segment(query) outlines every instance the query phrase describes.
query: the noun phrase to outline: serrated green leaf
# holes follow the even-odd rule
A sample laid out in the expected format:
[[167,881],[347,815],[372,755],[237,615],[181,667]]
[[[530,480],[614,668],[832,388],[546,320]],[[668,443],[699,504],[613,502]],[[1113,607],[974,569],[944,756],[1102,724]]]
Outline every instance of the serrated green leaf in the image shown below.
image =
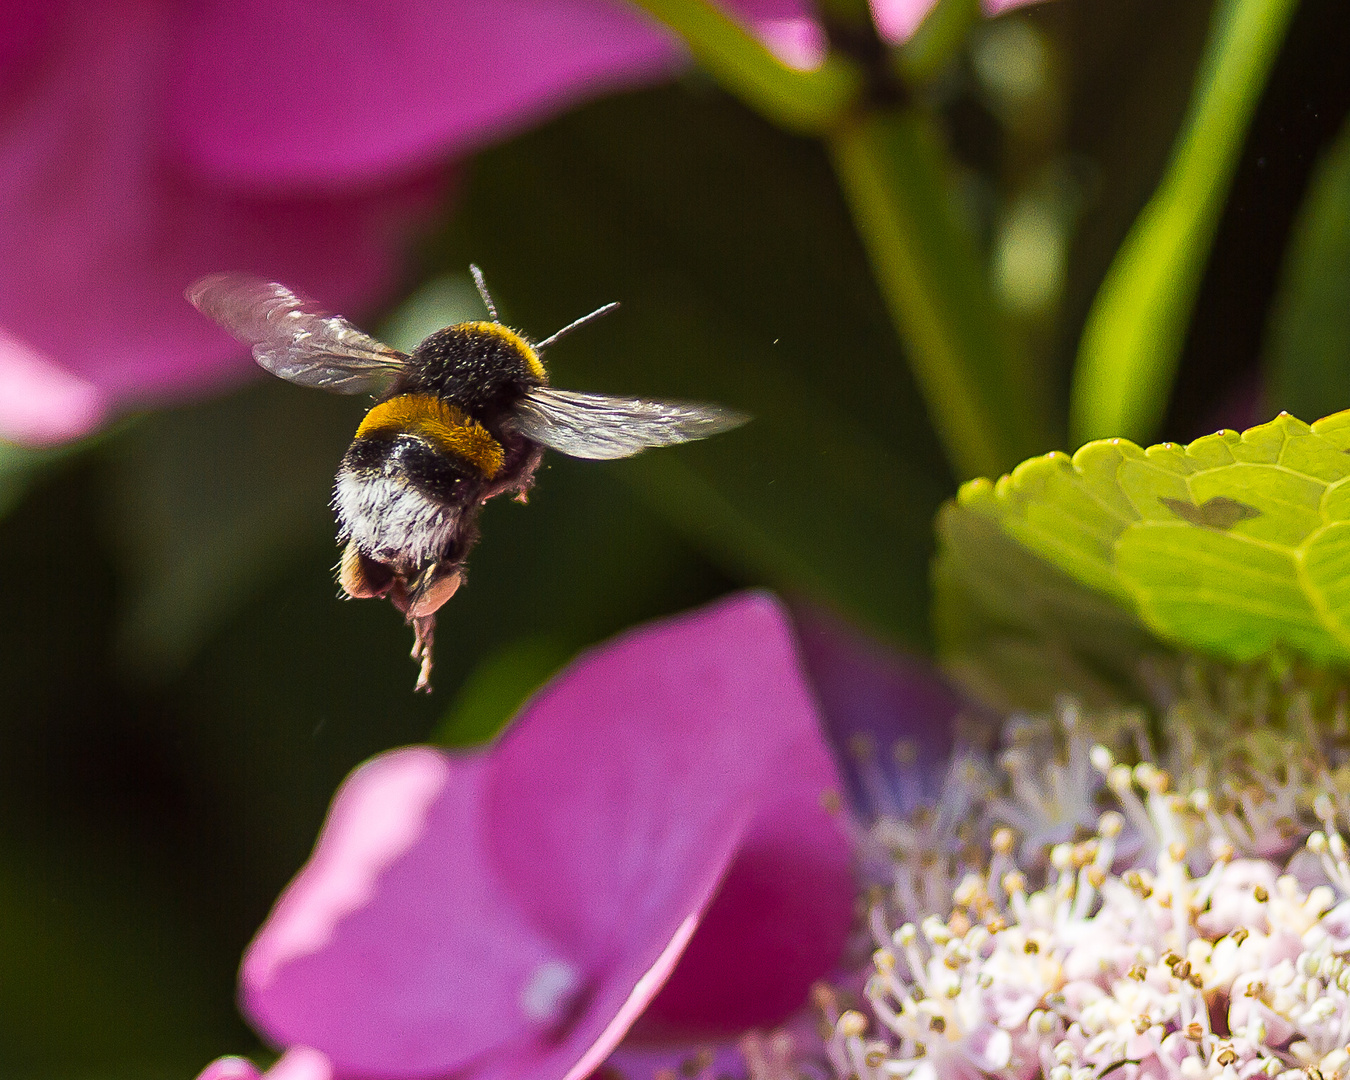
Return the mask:
[[1186,445],[1164,444],[1143,449],[1121,438],[1089,443],[1071,457],[1060,452],[1027,461],[995,483],[984,480],[967,483],[958,495],[959,506],[997,525],[999,531],[1084,586],[1111,599],[1165,641],[1243,663],[1280,648],[1318,662],[1350,663],[1350,413],[1339,413],[1309,426],[1287,414],[1243,433],[1224,431]]
[[1090,706],[1102,707],[1137,701],[1146,693],[1140,682],[1146,656],[1162,657],[1165,651],[1133,614],[1103,594],[1084,585],[1012,539],[990,515],[949,503],[939,515],[937,527],[941,547],[934,565],[934,630],[944,667],[974,695],[1004,710],[1043,710],[1068,693]]
[[1316,168],[1290,238],[1265,345],[1265,360],[1271,404],[1299,415],[1350,406],[1350,122],[1346,123]]

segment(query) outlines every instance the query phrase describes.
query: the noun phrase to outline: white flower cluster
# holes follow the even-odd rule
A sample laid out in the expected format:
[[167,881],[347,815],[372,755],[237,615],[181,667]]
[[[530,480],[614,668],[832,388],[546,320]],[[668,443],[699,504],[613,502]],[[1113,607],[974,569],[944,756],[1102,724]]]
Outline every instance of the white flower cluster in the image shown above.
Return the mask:
[[[1089,737],[1075,709],[1063,709],[1051,730],[1059,751],[1047,753],[1041,730],[1004,755],[999,771],[961,762],[950,802],[907,823],[879,820],[864,837],[871,859],[889,855],[892,870],[871,911],[876,947],[859,1010],[842,1008],[828,991],[818,1001],[832,1030],[828,1048],[834,1071],[846,1080],[1035,1080],[1199,1080],[1206,1077],[1335,1080],[1350,1078],[1350,854],[1336,823],[1345,820],[1344,770],[1334,770],[1324,750],[1287,739],[1256,769],[1222,770],[1196,752],[1195,732],[1176,731],[1169,766],[1186,771],[1179,791],[1166,771],[1148,761],[1129,767]],[[971,822],[985,828],[986,841],[972,852]]]

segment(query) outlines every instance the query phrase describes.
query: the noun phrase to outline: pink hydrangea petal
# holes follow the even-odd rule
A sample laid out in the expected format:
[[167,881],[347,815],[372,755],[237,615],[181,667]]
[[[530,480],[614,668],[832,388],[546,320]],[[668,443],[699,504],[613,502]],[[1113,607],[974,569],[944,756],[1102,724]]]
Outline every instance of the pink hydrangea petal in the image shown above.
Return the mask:
[[164,157],[160,115],[169,49],[167,7],[109,0],[67,6],[47,35],[48,54],[24,82],[0,129],[0,250],[0,326],[120,403],[136,403],[187,388],[216,384],[254,371],[245,351],[209,325],[182,298],[182,289],[201,273],[228,268],[267,274],[298,285],[329,304],[355,312],[391,283],[396,273],[397,239],[428,207],[439,185],[427,177],[341,197],[278,200],[208,190]]
[[249,1059],[233,1056],[228,1056],[217,1059],[208,1065],[199,1075],[197,1080],[261,1080],[262,1075]]
[[[299,1047],[288,1050],[265,1074],[265,1080],[333,1080],[333,1066],[325,1055],[309,1048]],[[251,1061],[240,1057],[223,1057],[213,1062],[198,1076],[197,1080],[264,1080],[264,1076]]]
[[428,0],[370,7],[323,0],[215,0],[192,6],[183,25],[172,93],[176,131],[194,165],[227,182],[345,186],[460,154],[606,90],[668,76],[684,57],[672,36],[639,11],[616,0]]
[[58,20],[63,0],[5,0],[0,5],[0,24],[5,28],[0,37],[0,107],[22,91],[24,82],[32,75],[32,66],[42,53]]
[[817,69],[823,64],[828,52],[828,39],[823,27],[812,17],[799,17],[766,19],[757,26],[757,31],[767,47],[783,64],[794,69],[808,71]]
[[[716,1028],[733,1027],[751,1013],[779,1016],[802,1001],[808,985],[837,959],[851,910],[853,888],[844,836],[822,807],[822,792],[839,787],[837,774],[823,745],[815,705],[798,665],[791,627],[781,606],[766,596],[751,594],[631,633],[588,657],[548,687],[498,748],[490,792],[497,860],[541,925],[608,973],[603,982],[628,982],[645,969],[684,916],[700,909],[715,892],[733,852],[740,858],[675,976],[665,1018]],[[521,790],[548,791],[548,797],[521,803]],[[569,1042],[585,1043],[587,1035],[580,1030],[569,1033]],[[738,1000],[745,993],[765,995],[762,1003]]]
[[911,37],[928,13],[935,5],[938,0],[870,0],[874,23],[883,39],[892,44],[901,44]]
[[[458,757],[425,748],[388,753],[359,770],[342,787],[313,858],[281,900],[248,953],[243,972],[243,1007],[261,1030],[281,1045],[317,1047],[340,1075],[423,1077],[470,1071],[479,1080],[546,1075],[581,1080],[605,1059],[696,943],[707,907],[711,939],[688,990],[710,995],[704,1008],[744,1009],[730,991],[784,993],[771,974],[780,971],[797,996],[835,960],[853,898],[844,838],[819,803],[838,780],[821,740],[814,703],[798,669],[790,624],[774,600],[754,594],[632,632],[584,657],[546,689],[493,749]],[[758,981],[745,982],[745,966],[760,968]]]
[[[935,800],[953,743],[955,719],[972,705],[957,694],[924,659],[890,648],[839,618],[819,608],[800,604],[793,611],[805,665],[821,705],[830,745],[843,750],[842,771],[855,802],[865,816],[878,813],[906,816],[921,804]],[[861,738],[873,748],[872,760],[861,760],[855,751]],[[894,750],[901,742],[914,754],[906,760],[897,759]]]
[[296,1047],[288,1050],[265,1074],[265,1080],[333,1080],[334,1072],[332,1064],[326,1056],[318,1051],[305,1047]]
[[105,414],[107,406],[105,395],[93,384],[61,368],[15,339],[0,331],[0,439],[30,446],[42,446],[70,440],[88,433],[98,426]]
[[[176,132],[195,167],[227,183],[344,186],[459,155],[514,133],[589,97],[667,78],[685,62],[685,52],[674,36],[635,6],[612,0],[417,0],[379,8],[310,0],[214,0],[193,7],[183,21],[172,94]],[[824,57],[824,36],[805,0],[736,0],[726,6],[758,32],[788,65],[816,67]]]
[[687,1039],[682,1041],[646,1044],[629,1040],[615,1050],[607,1061],[609,1076],[621,1076],[625,1080],[662,1080],[673,1075],[679,1076],[693,1055],[712,1053],[706,1074],[723,1077],[744,1075],[746,1062],[734,1042],[709,1042],[705,1040],[692,1041]]
[[994,16],[1013,9],[1039,2],[1039,0],[982,0],[982,8],[987,15]]
[[[639,628],[590,652],[547,686],[498,744],[487,794],[489,820],[500,824],[486,837],[504,874],[552,935],[602,957],[624,951],[628,941],[619,928],[637,926],[635,906],[658,903],[662,889],[688,889],[686,875],[653,872],[658,866],[684,867],[697,845],[735,846],[761,803],[774,795],[769,773],[786,753],[820,738],[815,707],[798,667],[790,626],[778,603],[764,594],[744,594],[702,610]],[[541,791],[538,799],[521,799],[523,791]]]
[[442,1076],[485,1056],[527,1046],[546,1026],[522,1008],[522,993],[544,964],[572,962],[525,920],[476,842],[487,757],[455,758],[428,747],[386,753],[355,772],[341,788],[313,857],[278,904],[247,953],[242,972],[242,1005],[258,1029],[281,1045],[320,1048],[341,1075]]
[[849,931],[856,888],[850,853],[837,820],[824,809],[822,795],[840,784],[831,759],[820,739],[803,740],[778,772],[775,796],[764,803],[745,834],[741,848],[679,965],[644,1017],[650,1031],[673,1030],[709,1037],[727,1036],[750,1028],[775,1026],[804,1004],[811,985],[838,964]]
[[[883,39],[894,45],[902,44],[909,39],[935,5],[938,0],[870,0],[874,22]],[[986,15],[995,16],[1013,9],[1035,3],[1040,0],[982,0],[982,9]]]

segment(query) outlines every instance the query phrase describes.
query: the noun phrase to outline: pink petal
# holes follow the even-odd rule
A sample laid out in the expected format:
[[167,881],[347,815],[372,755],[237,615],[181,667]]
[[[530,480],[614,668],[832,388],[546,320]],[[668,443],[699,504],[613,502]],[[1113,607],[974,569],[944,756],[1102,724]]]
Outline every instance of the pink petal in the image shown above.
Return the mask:
[[766,20],[758,25],[757,31],[767,47],[786,66],[799,70],[815,70],[823,64],[828,51],[828,40],[823,27],[814,19],[807,16]]
[[96,386],[66,371],[11,337],[0,331],[0,439],[31,446],[41,446],[73,439],[86,434],[98,426],[106,411],[106,399]]
[[289,1049],[267,1072],[264,1080],[333,1080],[334,1071],[331,1063],[325,1055],[312,1049],[302,1047]]
[[[837,959],[851,910],[853,887],[843,835],[821,806],[822,791],[839,786],[837,775],[823,746],[815,707],[798,665],[791,627],[781,607],[769,597],[747,594],[693,614],[637,630],[593,653],[551,685],[501,742],[492,771],[492,841],[502,866],[541,924],[604,970],[603,991],[618,993],[649,966],[682,917],[706,905],[733,854],[742,855],[673,979],[663,1019],[729,1029],[751,1013],[778,1016],[802,1002],[808,985]],[[567,1041],[581,1045],[605,1011],[596,1003]],[[542,797],[522,803],[521,791],[539,791]],[[763,1002],[745,1002],[746,993],[765,995]]]
[[[333,1076],[332,1066],[326,1056],[315,1050],[301,1047],[289,1050],[265,1073],[265,1080],[332,1080]],[[264,1080],[263,1076],[252,1062],[240,1057],[223,1057],[213,1062],[198,1076],[197,1080]]]
[[[837,785],[784,613],[772,599],[751,595],[632,632],[584,657],[545,690],[491,751],[455,756],[423,748],[393,752],[360,769],[342,787],[313,858],[281,900],[248,953],[243,972],[243,1005],[260,1029],[282,1045],[313,1047],[327,1055],[337,1074],[411,1078],[472,1071],[479,1080],[544,1075],[583,1080],[611,1051],[670,976],[688,944],[694,963],[685,998],[673,998],[671,1017],[726,1022],[740,992],[780,994],[773,1007],[790,1008],[837,958],[853,896],[845,842],[820,805],[821,790]],[[707,945],[690,945],[701,918],[715,894]]]
[[882,38],[893,45],[902,44],[910,38],[938,0],[870,0],[874,22]]
[[282,200],[209,190],[166,156],[162,115],[166,64],[172,60],[168,6],[106,0],[68,6],[45,32],[43,60],[15,84],[0,126],[0,199],[8,209],[0,218],[0,324],[31,348],[123,405],[236,380],[254,371],[246,352],[210,326],[182,298],[182,288],[201,273],[228,268],[249,270],[289,281],[336,307],[358,312],[395,279],[400,237],[428,206],[438,186],[428,179],[392,184],[343,197]]
[[[685,52],[673,35],[636,7],[617,0],[419,0],[373,7],[309,0],[216,0],[193,7],[183,21],[173,88],[175,130],[194,166],[228,184],[319,185],[339,188],[414,169],[495,142],[592,96],[668,78],[685,63]],[[810,68],[824,60],[824,35],[805,0],[736,0],[726,6],[750,25],[788,65]]]
[[215,0],[192,7],[182,28],[172,92],[176,130],[194,165],[227,182],[345,186],[424,166],[503,137],[576,102],[616,88],[665,78],[681,65],[684,55],[672,36],[639,11],[615,0],[409,0],[400,3],[368,6],[310,0]]
[[543,964],[572,962],[527,922],[476,843],[487,757],[456,758],[426,747],[388,753],[357,770],[341,788],[313,857],[278,904],[247,953],[242,970],[243,1006],[258,1028],[281,1044],[320,1048],[341,1073],[439,1076],[533,1039],[544,1027],[521,1008],[522,993]]
[[986,15],[994,16],[1010,10],[1038,2],[1040,0],[982,0],[982,6]]
[[[842,772],[864,817],[880,813],[904,815],[937,797],[946,762],[951,754],[956,717],[971,705],[954,692],[926,660],[891,648],[820,608],[802,605],[793,608],[805,665],[822,708],[830,746],[845,749]],[[901,760],[894,751],[901,745],[912,754]],[[865,757],[858,754],[860,739],[871,752]]]
[[211,1063],[199,1075],[197,1080],[261,1080],[261,1074],[251,1061],[240,1057],[231,1056],[220,1058]]

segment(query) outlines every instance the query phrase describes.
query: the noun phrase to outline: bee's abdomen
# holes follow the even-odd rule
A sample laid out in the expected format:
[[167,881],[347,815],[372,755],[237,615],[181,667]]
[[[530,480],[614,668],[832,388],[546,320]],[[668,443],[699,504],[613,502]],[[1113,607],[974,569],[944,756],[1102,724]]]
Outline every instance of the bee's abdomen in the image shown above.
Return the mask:
[[420,435],[367,434],[357,437],[344,457],[336,478],[333,505],[338,517],[340,538],[354,541],[363,554],[397,566],[414,568],[455,555],[456,544],[471,535],[471,524],[487,482],[478,471],[462,459],[441,450]]
[[502,468],[506,456],[503,447],[486,429],[472,419],[461,409],[430,393],[409,393],[396,396],[373,407],[358,426],[353,449],[364,440],[378,442],[411,435],[433,450],[464,465],[485,479],[492,479]]
[[478,417],[491,416],[513,404],[529,389],[547,382],[545,370],[535,350],[524,338],[501,324],[489,322],[468,322],[445,328],[426,338],[413,352],[409,368],[416,389],[436,394]]

